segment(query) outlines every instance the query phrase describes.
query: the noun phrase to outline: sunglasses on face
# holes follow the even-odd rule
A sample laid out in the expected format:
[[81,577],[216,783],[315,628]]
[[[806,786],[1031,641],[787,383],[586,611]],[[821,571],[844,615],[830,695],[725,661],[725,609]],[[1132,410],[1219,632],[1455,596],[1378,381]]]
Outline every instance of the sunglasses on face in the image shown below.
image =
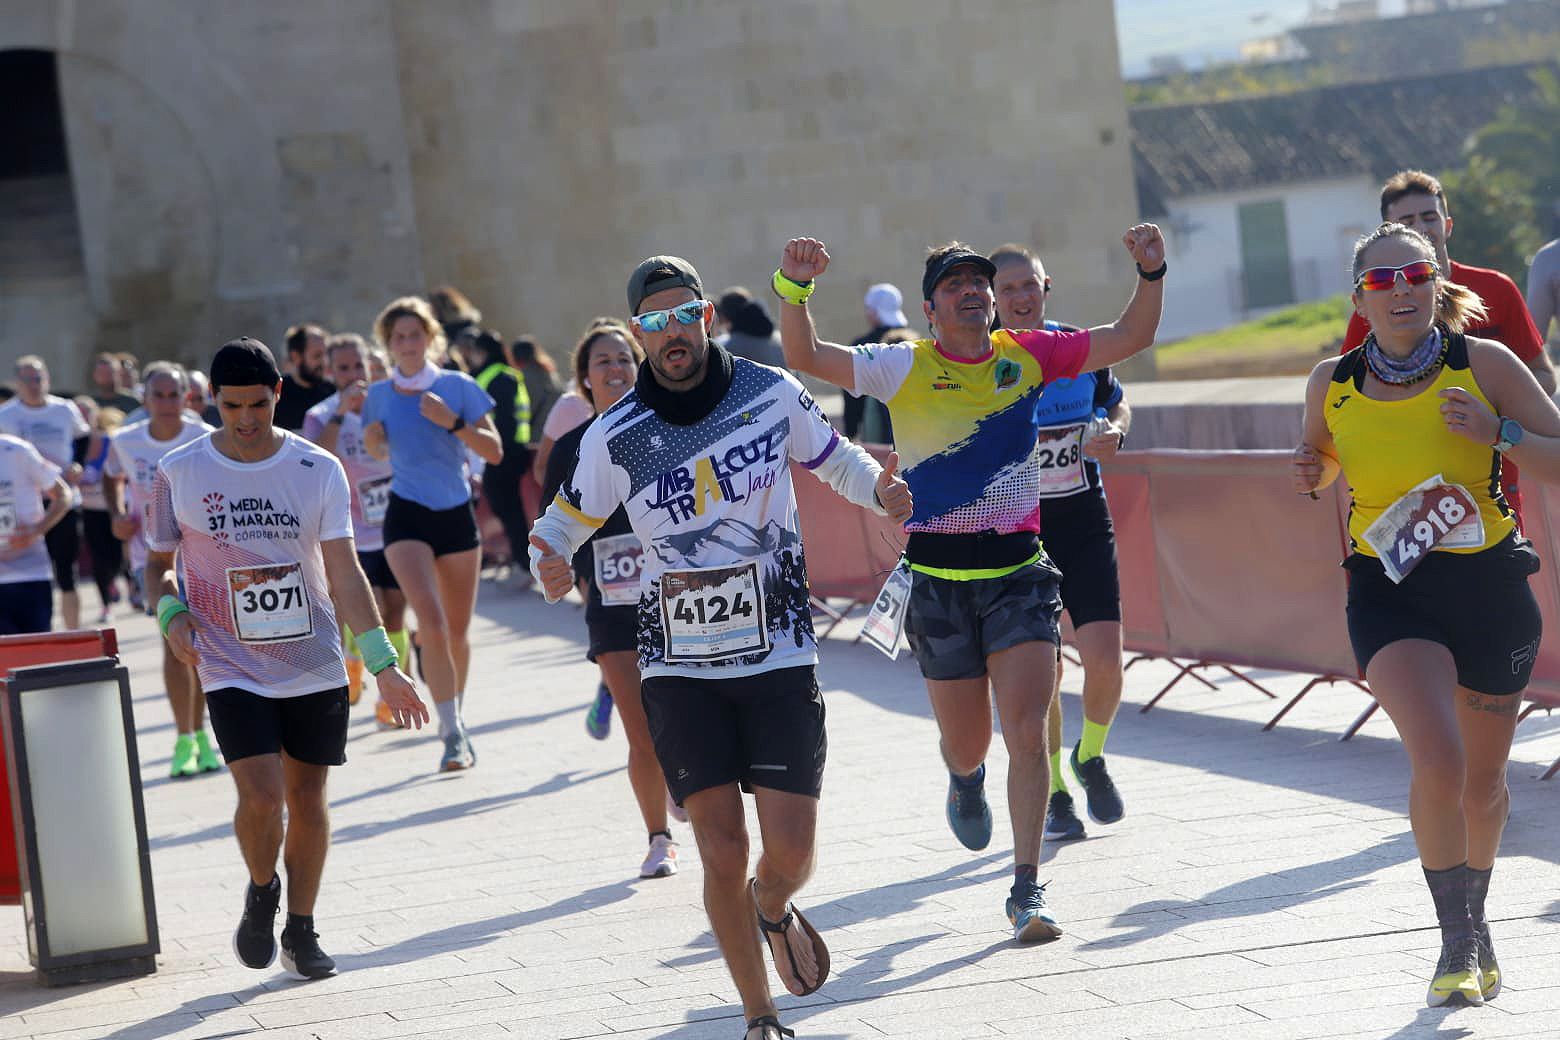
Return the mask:
[[1439,274],[1437,263],[1429,260],[1420,260],[1397,267],[1375,267],[1363,271],[1356,282],[1356,289],[1367,292],[1390,291],[1395,285],[1400,272],[1409,286],[1420,286],[1430,281]]
[[693,300],[672,308],[647,312],[630,318],[635,326],[645,333],[657,333],[663,331],[674,315],[680,325],[693,325],[703,320],[707,314],[708,300]]

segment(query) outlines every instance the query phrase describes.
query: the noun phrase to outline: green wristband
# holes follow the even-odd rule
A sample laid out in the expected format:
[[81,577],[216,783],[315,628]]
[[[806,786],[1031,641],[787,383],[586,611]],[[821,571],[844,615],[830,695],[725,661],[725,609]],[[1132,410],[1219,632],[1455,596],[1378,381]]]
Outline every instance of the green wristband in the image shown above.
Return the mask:
[[173,618],[182,613],[189,613],[189,607],[176,596],[170,594],[162,596],[158,603],[157,610],[157,618],[161,634],[165,638],[167,638],[169,626]]
[[797,282],[785,275],[778,267],[772,277],[772,289],[783,301],[796,305],[805,304],[816,288],[815,279],[804,283]]
[[367,632],[357,634],[356,639],[358,648],[365,666],[369,673],[375,675],[388,668],[395,666],[399,660],[399,656],[391,643],[385,628],[380,626]]

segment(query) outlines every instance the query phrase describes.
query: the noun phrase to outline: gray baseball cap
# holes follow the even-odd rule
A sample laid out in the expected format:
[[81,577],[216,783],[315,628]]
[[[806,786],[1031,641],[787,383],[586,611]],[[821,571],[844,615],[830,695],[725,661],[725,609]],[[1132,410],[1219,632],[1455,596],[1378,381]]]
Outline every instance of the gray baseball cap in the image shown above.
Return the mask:
[[692,289],[699,298],[704,298],[702,282],[698,273],[691,263],[679,257],[662,255],[645,259],[635,269],[628,282],[627,291],[630,314],[636,314],[644,299],[648,296],[664,290],[681,286]]

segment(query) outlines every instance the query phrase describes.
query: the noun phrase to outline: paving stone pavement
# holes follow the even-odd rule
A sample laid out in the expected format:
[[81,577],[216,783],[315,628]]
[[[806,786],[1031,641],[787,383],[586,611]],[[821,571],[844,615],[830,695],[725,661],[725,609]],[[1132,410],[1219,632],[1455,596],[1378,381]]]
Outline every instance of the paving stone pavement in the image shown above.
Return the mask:
[[[992,746],[997,839],[985,854],[968,854],[943,823],[944,776],[923,687],[908,654],[894,662],[848,639],[850,624],[825,643],[819,677],[829,702],[830,751],[816,876],[798,900],[831,945],[835,975],[818,994],[780,1000],[783,1019],[807,1039],[1033,1037],[1294,1040],[1307,1038],[1528,1037],[1560,1035],[1560,842],[1555,783],[1537,779],[1560,750],[1560,725],[1540,713],[1520,726],[1510,768],[1514,808],[1489,900],[1507,986],[1486,1009],[1426,1010],[1422,1000],[1438,941],[1406,819],[1406,760],[1387,720],[1377,717],[1349,744],[1336,738],[1365,701],[1352,687],[1317,690],[1272,733],[1259,732],[1275,705],[1236,679],[1183,684],[1147,716],[1136,711],[1173,673],[1165,663],[1142,662],[1128,672],[1127,699],[1106,751],[1129,811],[1115,827],[1091,826],[1088,841],[1048,848],[1040,875],[1067,934],[1049,946],[1017,947],[1002,912],[1011,868],[1001,739]],[[310,983],[238,966],[229,947],[246,880],[231,833],[232,787],[225,773],[175,783],[165,777],[174,732],[161,688],[155,627],[142,617],[119,617],[122,652],[132,672],[162,947],[156,975],[112,984],[47,990],[36,985],[27,964],[20,910],[0,911],[0,1040],[378,1040],[398,1037],[737,1040],[741,1011],[701,913],[699,859],[686,826],[676,825],[684,870],[671,880],[638,880],[644,840],[626,781],[624,739],[588,740],[582,720],[597,679],[583,657],[583,611],[484,586],[474,633],[475,663],[466,712],[481,763],[469,774],[436,776],[436,738],[375,731],[369,695],[354,714],[348,764],[331,777],[335,840],[316,917],[323,943],[342,967],[337,978]],[[1080,672],[1063,685],[1070,734],[1078,732]],[[1278,692],[1297,690],[1301,676],[1262,674]]]

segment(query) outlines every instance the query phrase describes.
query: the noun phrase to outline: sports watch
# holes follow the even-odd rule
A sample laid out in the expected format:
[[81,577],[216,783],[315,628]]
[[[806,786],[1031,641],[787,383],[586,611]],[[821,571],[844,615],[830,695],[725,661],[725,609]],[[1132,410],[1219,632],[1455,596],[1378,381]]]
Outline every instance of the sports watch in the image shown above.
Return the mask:
[[1494,446],[1497,452],[1504,454],[1523,440],[1525,432],[1522,426],[1514,419],[1507,417],[1500,417],[1498,438]]

